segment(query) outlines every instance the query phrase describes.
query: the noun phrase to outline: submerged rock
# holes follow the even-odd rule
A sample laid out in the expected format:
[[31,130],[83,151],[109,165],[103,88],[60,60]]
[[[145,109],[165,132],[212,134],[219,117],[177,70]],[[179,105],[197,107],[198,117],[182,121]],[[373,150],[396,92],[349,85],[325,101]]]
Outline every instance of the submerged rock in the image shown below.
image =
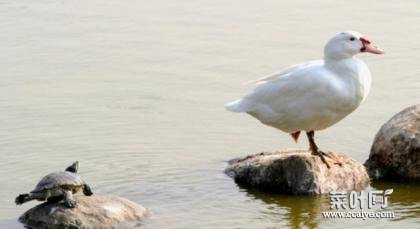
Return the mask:
[[306,150],[285,150],[280,152],[270,153],[261,153],[244,157],[246,158],[230,160],[228,168],[224,171],[239,184],[271,192],[291,194],[323,194],[332,191],[339,191],[360,190],[369,185],[370,181],[364,166],[360,163],[344,155],[331,152],[327,153],[333,157],[338,159],[343,166],[333,165],[329,170],[318,156],[311,155],[311,152]]
[[418,104],[407,108],[397,114],[384,124],[376,135],[370,152],[369,159],[364,163],[372,179],[409,179],[420,180],[420,104]]
[[76,208],[67,208],[61,203],[44,203],[36,206],[30,209],[19,218],[19,221],[30,228],[45,229],[59,229],[96,229],[119,228],[133,228],[138,225],[147,215],[147,209],[133,202],[123,198],[114,196],[102,196],[95,195],[91,196],[74,196],[77,203]]

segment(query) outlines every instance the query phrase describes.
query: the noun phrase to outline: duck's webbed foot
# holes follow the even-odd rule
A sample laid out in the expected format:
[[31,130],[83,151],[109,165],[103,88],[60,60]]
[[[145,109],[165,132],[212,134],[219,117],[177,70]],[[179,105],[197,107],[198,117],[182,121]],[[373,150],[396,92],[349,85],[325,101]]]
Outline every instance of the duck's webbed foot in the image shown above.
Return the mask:
[[309,141],[310,149],[310,150],[312,154],[320,157],[322,162],[326,165],[329,170],[331,167],[331,163],[334,164],[341,166],[342,166],[342,163],[336,158],[335,157],[320,150],[319,149],[314,140],[314,131],[310,131],[306,133]]
[[319,150],[313,151],[312,149],[312,155],[315,155],[320,157],[322,162],[326,165],[329,170],[331,167],[330,163],[328,162],[327,161],[325,157],[326,157],[326,154],[323,152]]
[[333,156],[330,154],[324,152],[320,150],[316,150],[318,151],[312,151],[312,155],[314,155],[319,156],[324,164],[326,164],[327,168],[331,169],[331,164],[337,165],[341,167],[342,166],[342,162],[337,158]]

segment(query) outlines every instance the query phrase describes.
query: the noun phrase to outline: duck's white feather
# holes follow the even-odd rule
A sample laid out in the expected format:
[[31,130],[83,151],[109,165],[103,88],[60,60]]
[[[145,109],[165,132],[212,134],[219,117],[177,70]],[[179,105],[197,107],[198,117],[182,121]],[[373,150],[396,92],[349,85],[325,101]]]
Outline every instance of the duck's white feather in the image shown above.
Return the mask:
[[371,82],[370,72],[366,65],[360,60],[353,56],[368,48],[372,53],[379,54],[383,52],[370,45],[370,42],[359,33],[352,31],[347,31],[337,34],[328,41],[324,48],[324,59],[291,66],[275,74],[256,80],[257,87],[243,98],[224,105],[229,110],[235,112],[246,112],[265,124],[290,133],[302,130],[307,131],[324,129],[336,123],[355,110],[366,97],[369,91]]
[[356,109],[368,93],[370,85],[370,74],[368,69],[362,61],[355,58],[348,58],[342,60],[325,63],[321,60],[293,66],[277,74],[258,80],[259,84],[254,90],[239,100],[226,104],[225,107],[229,110],[235,112],[246,112],[259,120],[265,124],[279,129],[289,133],[301,130],[307,131],[324,129],[334,124]]
[[309,67],[315,64],[320,64],[324,62],[321,60],[313,60],[315,61],[310,61],[305,63],[293,65],[281,70],[278,72],[271,74],[268,75],[258,79],[246,82],[245,84],[254,84],[252,83],[259,84],[266,83],[266,82],[278,79],[279,78],[289,74],[307,67]]

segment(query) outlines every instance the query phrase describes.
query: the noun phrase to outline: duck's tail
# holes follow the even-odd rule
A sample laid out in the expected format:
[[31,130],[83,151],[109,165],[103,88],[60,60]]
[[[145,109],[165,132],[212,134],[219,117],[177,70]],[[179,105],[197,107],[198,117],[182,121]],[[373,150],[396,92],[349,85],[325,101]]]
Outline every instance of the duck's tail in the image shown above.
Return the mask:
[[250,105],[247,101],[243,99],[238,99],[240,100],[237,100],[227,103],[224,105],[226,109],[232,112],[249,112],[250,110]]

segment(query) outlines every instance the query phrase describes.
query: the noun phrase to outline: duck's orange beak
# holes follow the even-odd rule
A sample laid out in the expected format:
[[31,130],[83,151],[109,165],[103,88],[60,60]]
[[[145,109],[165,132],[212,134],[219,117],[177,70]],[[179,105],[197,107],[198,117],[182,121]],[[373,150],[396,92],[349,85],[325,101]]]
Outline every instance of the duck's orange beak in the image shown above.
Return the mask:
[[369,52],[375,54],[384,54],[384,52],[383,50],[378,48],[378,47],[372,45],[370,40],[368,38],[362,37],[360,39],[361,43],[362,41],[363,46],[360,51],[363,52]]

